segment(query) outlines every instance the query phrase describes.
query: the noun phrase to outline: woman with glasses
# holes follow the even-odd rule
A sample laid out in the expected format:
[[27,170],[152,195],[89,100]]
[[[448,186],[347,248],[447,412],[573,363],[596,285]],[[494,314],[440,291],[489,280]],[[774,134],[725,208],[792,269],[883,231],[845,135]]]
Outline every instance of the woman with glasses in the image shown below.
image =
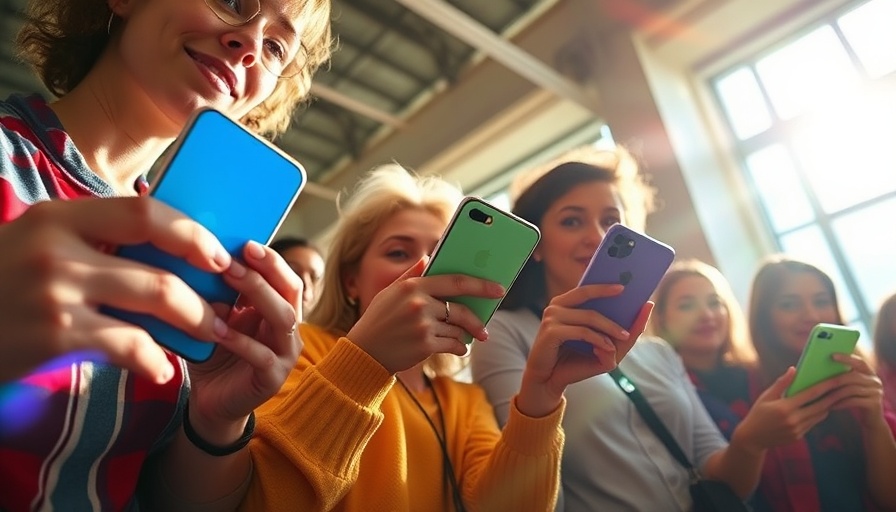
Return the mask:
[[[17,44],[20,53],[56,97],[52,102],[39,95],[12,95],[0,105],[0,390],[0,511],[60,508],[67,510],[232,509],[248,487],[252,465],[246,445],[254,427],[253,409],[277,391],[295,362],[301,344],[293,332],[301,313],[301,282],[276,253],[254,242],[245,246],[245,264],[234,262],[208,230],[146,196],[145,172],[174,140],[195,108],[212,107],[238,120],[258,134],[275,135],[285,130],[296,104],[308,94],[312,73],[328,58],[331,44],[328,0],[250,0],[234,3],[223,0],[45,0],[29,2]],[[110,246],[148,242],[205,270],[222,273],[226,282],[243,295],[238,309],[207,304],[175,276],[110,255]],[[99,313],[102,306],[152,314],[198,338],[220,344],[211,361],[192,365],[161,349],[145,331]]]

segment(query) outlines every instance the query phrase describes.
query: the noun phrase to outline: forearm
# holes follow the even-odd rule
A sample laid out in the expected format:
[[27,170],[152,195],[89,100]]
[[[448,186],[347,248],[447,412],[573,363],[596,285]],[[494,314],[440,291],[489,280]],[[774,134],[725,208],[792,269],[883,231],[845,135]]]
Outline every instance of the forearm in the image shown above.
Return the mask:
[[872,427],[864,431],[864,444],[865,450],[867,483],[869,492],[876,503],[884,510],[891,510],[896,509],[896,488],[893,484],[893,476],[896,472],[896,443],[889,425],[882,420]]
[[[142,503],[148,510],[213,512],[236,510],[248,488],[252,472],[252,461],[248,448],[241,449],[235,453],[223,456],[213,456],[196,447],[187,437],[181,427],[167,449],[146,469]],[[218,446],[225,446],[239,439],[245,426],[245,420],[233,425],[230,433],[222,431],[216,435],[208,435],[208,441]],[[203,428],[196,425],[197,434]]]
[[473,477],[474,487],[470,496],[465,496],[465,502],[471,506],[470,510],[497,511],[515,511],[519,510],[550,511],[554,509],[560,486],[560,465],[564,440],[561,424],[565,402],[561,402],[556,409],[546,416],[539,418],[525,417],[513,401],[511,405],[511,412],[508,423],[502,432],[501,439],[495,447],[487,464],[478,478]]
[[741,443],[735,430],[731,443],[725,448],[716,452],[709,457],[702,470],[703,476],[708,479],[723,481],[738,495],[745,499],[750,496],[758,484],[760,477],[766,451],[747,448]]
[[303,371],[295,387],[287,394],[266,405],[259,414],[256,434],[250,445],[256,469],[246,498],[242,510],[331,510],[350,490],[359,476],[361,455],[382,421],[381,403],[394,383],[394,377],[362,350],[346,340],[340,340],[332,351],[316,366]]

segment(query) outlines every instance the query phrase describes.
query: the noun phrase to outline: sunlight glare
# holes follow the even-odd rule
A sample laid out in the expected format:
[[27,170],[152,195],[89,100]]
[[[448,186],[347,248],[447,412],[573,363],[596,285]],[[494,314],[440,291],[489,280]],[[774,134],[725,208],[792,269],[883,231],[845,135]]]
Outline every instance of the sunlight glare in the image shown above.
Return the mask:
[[894,26],[896,22],[896,0],[871,0],[838,19],[838,23],[846,39],[855,52],[870,78],[878,78],[896,71],[896,33]]
[[858,73],[842,44],[831,26],[827,25],[819,28],[756,62],[756,70],[778,116],[784,120],[790,119],[803,112],[824,106],[837,99],[846,91],[853,88],[858,81]]
[[831,213],[896,190],[896,98],[891,94],[869,94],[858,91],[847,99],[809,117],[795,137],[795,150],[818,197],[824,211]]

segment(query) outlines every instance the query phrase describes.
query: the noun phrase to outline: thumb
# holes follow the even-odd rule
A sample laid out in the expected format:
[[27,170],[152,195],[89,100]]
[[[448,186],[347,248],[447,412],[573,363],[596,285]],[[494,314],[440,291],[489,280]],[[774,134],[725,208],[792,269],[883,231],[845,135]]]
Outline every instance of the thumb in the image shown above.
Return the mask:
[[794,380],[796,372],[794,367],[790,366],[770,387],[763,392],[760,398],[762,400],[775,400],[783,397],[787,389]]
[[429,259],[427,256],[422,257],[402,274],[395,282],[398,282],[417,277],[420,277],[425,269]]

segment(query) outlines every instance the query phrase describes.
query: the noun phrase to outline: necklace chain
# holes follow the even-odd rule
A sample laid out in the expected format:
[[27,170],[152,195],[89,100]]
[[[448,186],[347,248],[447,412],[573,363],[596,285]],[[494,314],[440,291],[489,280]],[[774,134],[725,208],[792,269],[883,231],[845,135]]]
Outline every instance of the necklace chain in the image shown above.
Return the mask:
[[437,408],[442,434],[441,434],[430,416],[414,394],[403,381],[402,379],[396,376],[396,379],[426,419],[438,441],[442,452],[443,462],[443,474],[448,481],[455,507],[458,512],[464,512],[465,510],[453,467],[447,447],[447,432],[443,410],[436,390],[428,376],[424,374],[423,378],[426,386],[431,390]]

